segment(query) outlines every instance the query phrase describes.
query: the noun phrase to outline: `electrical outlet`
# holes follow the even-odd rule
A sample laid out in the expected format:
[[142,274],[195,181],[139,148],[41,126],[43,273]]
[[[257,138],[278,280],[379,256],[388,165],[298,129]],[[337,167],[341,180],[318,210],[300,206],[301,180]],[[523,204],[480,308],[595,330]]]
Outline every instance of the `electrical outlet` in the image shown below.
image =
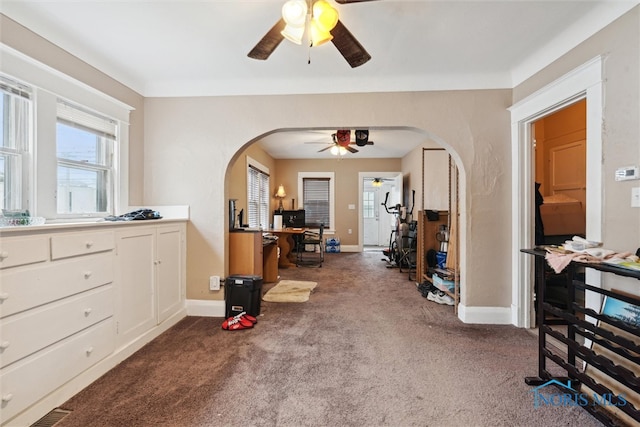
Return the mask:
[[210,290],[215,291],[220,290],[220,276],[210,276],[210,280],[209,285]]

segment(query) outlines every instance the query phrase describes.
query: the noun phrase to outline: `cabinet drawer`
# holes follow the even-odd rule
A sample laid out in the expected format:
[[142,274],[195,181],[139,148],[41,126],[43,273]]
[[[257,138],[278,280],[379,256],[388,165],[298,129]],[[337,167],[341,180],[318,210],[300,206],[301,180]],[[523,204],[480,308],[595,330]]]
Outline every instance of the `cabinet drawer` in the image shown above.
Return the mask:
[[[103,287],[90,291],[7,318],[0,321],[0,367],[4,367],[31,354],[113,315],[113,307],[114,301],[113,288],[110,284]],[[25,335],[30,339],[24,339]]]
[[0,238],[0,269],[46,261],[49,259],[49,245],[47,236],[38,236],[34,237],[22,237]]
[[113,282],[114,258],[113,253],[103,253],[79,258],[74,258],[53,263],[48,263],[26,269],[15,269],[0,272],[0,318],[4,317],[109,283]]
[[45,350],[6,368],[0,371],[0,396],[1,400],[0,423],[4,423],[63,384],[90,367],[113,352],[114,348],[114,326],[112,317],[98,324],[50,347]]
[[53,260],[75,256],[111,250],[114,248],[114,233],[110,231],[102,232],[81,232],[70,234],[55,235],[51,237],[51,256]]

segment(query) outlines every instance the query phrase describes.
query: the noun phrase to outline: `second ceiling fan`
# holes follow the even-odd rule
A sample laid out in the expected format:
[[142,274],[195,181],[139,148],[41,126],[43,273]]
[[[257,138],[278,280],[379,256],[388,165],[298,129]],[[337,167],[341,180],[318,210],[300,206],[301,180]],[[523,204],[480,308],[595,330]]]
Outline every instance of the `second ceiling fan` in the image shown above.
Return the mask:
[[[300,45],[307,30],[308,32],[310,46],[317,46],[330,40],[353,69],[371,60],[370,55],[339,19],[337,10],[330,6],[326,0],[288,0],[282,8],[282,16],[247,55],[251,58],[265,61],[275,50],[284,38]],[[370,1],[375,0],[336,0],[337,3],[342,4]]]
[[328,146],[319,150],[318,152],[323,152],[327,150],[331,150],[331,153],[335,155],[342,155],[347,152],[356,153],[360,151],[351,146],[355,145],[361,147],[368,145],[374,145],[374,142],[368,139],[369,135],[369,130],[354,130],[355,141],[351,141],[351,130],[345,129],[336,130],[336,133],[331,134],[332,142],[324,143],[326,142],[308,142],[308,144],[316,144],[314,143],[328,144]]

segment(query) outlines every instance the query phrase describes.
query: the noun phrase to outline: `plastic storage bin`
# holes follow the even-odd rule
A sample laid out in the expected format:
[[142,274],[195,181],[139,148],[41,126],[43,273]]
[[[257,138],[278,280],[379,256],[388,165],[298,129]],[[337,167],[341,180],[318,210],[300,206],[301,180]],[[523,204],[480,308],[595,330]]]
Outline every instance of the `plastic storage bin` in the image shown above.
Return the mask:
[[261,276],[247,275],[233,275],[226,278],[225,283],[225,303],[226,313],[225,317],[231,317],[243,312],[255,317],[259,315],[262,295],[263,278]]

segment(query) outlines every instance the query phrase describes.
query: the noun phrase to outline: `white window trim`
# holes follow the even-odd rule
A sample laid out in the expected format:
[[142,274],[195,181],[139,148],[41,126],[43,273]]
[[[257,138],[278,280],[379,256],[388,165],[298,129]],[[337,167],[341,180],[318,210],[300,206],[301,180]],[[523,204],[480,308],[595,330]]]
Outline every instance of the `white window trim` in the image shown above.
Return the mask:
[[304,209],[303,184],[303,180],[306,178],[329,178],[330,194],[330,223],[327,231],[331,232],[335,230],[335,172],[298,172],[298,181],[297,185],[298,189],[298,199],[300,202],[299,209]]
[[[247,181],[245,187],[248,188],[248,168],[252,167],[261,171],[265,173],[271,177],[271,174],[269,168],[258,161],[254,159],[249,156],[246,156],[246,171],[245,176],[247,177]],[[249,209],[249,194],[247,193],[246,201],[247,205],[247,211],[246,218],[248,221]],[[268,221],[271,220],[271,213],[270,210],[267,214]],[[269,227],[269,221],[264,225],[264,229]]]
[[29,189],[27,208],[35,215],[51,218],[57,217],[55,201],[56,182],[45,178],[41,175],[56,164],[55,142],[55,125],[51,128],[45,125],[55,124],[56,117],[56,109],[55,105],[57,98],[63,98],[108,117],[118,121],[118,142],[114,150],[114,184],[113,205],[114,213],[127,211],[129,206],[128,176],[129,130],[129,117],[134,108],[22,53],[0,43],[0,71],[16,78],[32,87],[34,91],[33,96],[35,118],[34,133],[39,136],[32,139],[31,152],[34,158],[31,167]]
[[[603,58],[598,56],[573,70],[524,99],[509,108],[511,114],[512,166],[512,295],[512,322],[515,326],[527,328],[532,326],[533,261],[531,256],[521,253],[520,249],[533,247],[533,169],[533,151],[531,141],[530,129],[533,122],[582,98],[587,98],[587,200],[586,235],[589,240],[601,241],[602,229],[602,164],[603,82]],[[587,279],[593,286],[601,286],[601,273],[592,269],[587,270]],[[597,310],[600,306],[599,296],[589,293],[586,297],[587,307]]]

